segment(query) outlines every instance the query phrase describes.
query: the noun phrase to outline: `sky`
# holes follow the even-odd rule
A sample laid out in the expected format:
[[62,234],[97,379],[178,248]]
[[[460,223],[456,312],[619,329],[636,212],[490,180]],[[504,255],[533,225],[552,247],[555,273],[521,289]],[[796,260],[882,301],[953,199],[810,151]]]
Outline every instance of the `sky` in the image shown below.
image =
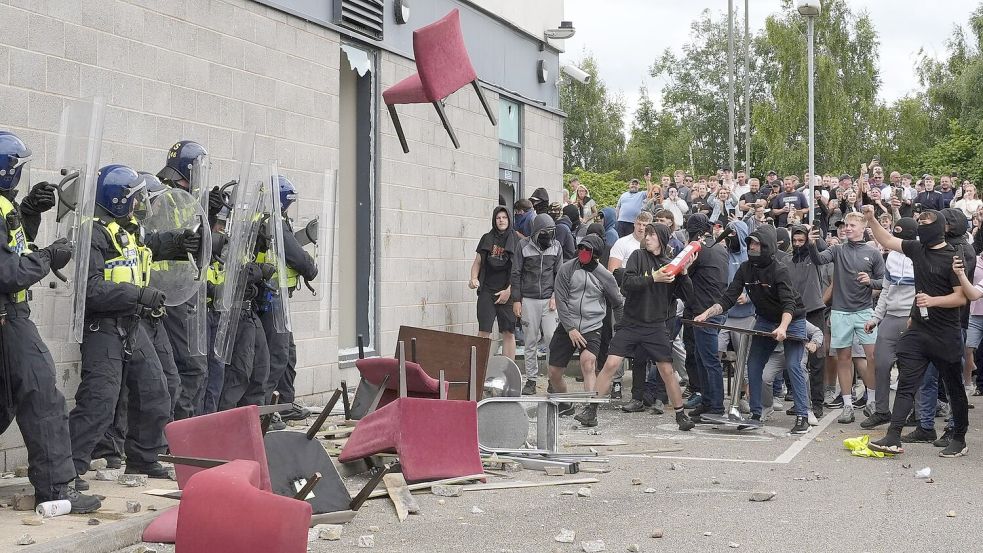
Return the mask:
[[[690,41],[690,25],[705,8],[725,15],[728,0],[564,0],[565,19],[574,22],[577,34],[566,41],[561,60],[574,62],[583,57],[584,48],[593,53],[598,62],[602,79],[610,92],[621,93],[626,104],[626,128],[630,124],[638,99],[639,85],[645,83],[654,102],[660,106],[662,79],[649,78],[648,70],[655,58],[668,47],[681,54],[683,44]],[[879,92],[880,99],[890,102],[919,88],[913,67],[920,47],[935,58],[945,56],[945,43],[955,24],[965,25],[980,0],[948,0],[929,2],[922,0],[847,0],[853,12],[867,11],[879,35],[887,37],[880,42],[879,59],[882,86]],[[749,0],[750,24],[752,34],[761,29],[768,15],[781,11],[782,0]],[[743,12],[744,0],[734,0],[735,9]],[[735,27],[743,25],[743,16],[740,12],[735,19]],[[742,59],[738,54],[735,64]]]

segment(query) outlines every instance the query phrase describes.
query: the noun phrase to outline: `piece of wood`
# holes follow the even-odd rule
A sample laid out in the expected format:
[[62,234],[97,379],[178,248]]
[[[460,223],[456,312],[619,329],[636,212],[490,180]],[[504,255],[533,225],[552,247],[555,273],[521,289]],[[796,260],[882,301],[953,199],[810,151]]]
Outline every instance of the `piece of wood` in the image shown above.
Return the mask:
[[448,400],[469,400],[471,364],[471,346],[477,347],[475,385],[479,395],[482,389],[491,347],[491,340],[487,338],[408,326],[401,326],[396,340],[410,343],[415,337],[417,341],[417,362],[428,375],[435,379],[439,378],[439,371],[444,369],[446,378],[449,384]]
[[315,472],[314,475],[309,478],[304,485],[294,496],[294,500],[306,501],[307,497],[322,478],[322,474],[319,472]]
[[680,447],[675,448],[668,448],[645,450],[635,451],[631,451],[619,452],[615,454],[611,454],[612,456],[631,455],[635,455],[658,454],[678,452],[684,451],[684,448]]
[[334,512],[318,514],[313,514],[311,520],[311,527],[312,527],[318,524],[345,524],[352,521],[357,514],[355,511],[347,510]]
[[141,493],[148,495],[173,499],[180,500],[182,496],[182,490],[154,489],[148,489],[150,490],[145,490]]
[[331,439],[345,438],[349,436],[353,432],[353,428],[338,428],[340,429],[331,430],[327,432],[322,435],[322,439],[330,440]]
[[[456,477],[428,482],[417,483],[408,485],[407,488],[411,491],[417,491],[429,489],[432,485],[447,484],[459,484],[476,480],[480,480],[485,478],[486,474],[477,474],[460,477]],[[377,490],[368,495],[368,499],[373,499],[387,496],[386,490]]]
[[316,419],[307,432],[307,438],[310,440],[315,438],[317,431],[318,433],[337,402],[340,398],[342,393],[341,389],[336,389],[328,402]]
[[541,482],[517,481],[513,482],[473,484],[463,486],[462,491],[484,491],[489,490],[512,489],[540,487],[582,484],[590,484],[600,482],[595,478],[577,478],[579,479],[557,480],[552,480]]
[[616,440],[581,441],[583,442],[569,442],[564,444],[565,447],[606,447],[628,445],[627,441],[614,439]]
[[384,476],[383,481],[387,492],[395,508],[400,522],[404,521],[410,513],[418,513],[420,509],[419,505],[408,489],[405,479],[401,473],[389,473]]
[[229,462],[228,460],[224,460],[205,458],[178,456],[161,454],[157,457],[159,461],[196,467],[201,468],[212,468],[223,465]]
[[607,467],[595,467],[585,466],[580,469],[580,472],[602,474],[611,472],[611,469]]

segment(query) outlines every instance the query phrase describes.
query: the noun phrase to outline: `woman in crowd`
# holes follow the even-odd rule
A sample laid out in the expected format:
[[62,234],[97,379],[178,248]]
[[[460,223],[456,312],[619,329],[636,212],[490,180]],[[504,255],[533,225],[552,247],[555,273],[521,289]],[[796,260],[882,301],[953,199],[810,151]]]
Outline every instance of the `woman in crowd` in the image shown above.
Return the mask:
[[596,203],[590,196],[587,187],[581,184],[576,187],[574,203],[580,210],[581,225],[590,225],[594,220],[598,211]]

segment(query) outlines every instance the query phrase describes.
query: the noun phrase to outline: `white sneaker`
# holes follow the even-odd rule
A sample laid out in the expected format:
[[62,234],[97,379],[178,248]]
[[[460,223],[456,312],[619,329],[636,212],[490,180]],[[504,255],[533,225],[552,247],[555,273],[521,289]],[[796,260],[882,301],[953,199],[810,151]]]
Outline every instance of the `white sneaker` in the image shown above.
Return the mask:
[[808,412],[808,424],[811,426],[818,426],[819,422],[814,413],[811,409]]

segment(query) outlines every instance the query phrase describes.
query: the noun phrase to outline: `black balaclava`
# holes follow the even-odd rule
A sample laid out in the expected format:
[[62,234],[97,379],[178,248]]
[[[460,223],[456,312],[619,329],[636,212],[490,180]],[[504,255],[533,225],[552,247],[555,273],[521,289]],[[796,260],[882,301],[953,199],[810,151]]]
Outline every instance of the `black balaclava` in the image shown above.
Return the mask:
[[945,241],[945,220],[943,216],[939,211],[933,210],[928,210],[923,212],[923,214],[928,213],[934,215],[934,221],[925,224],[919,223],[917,229],[917,235],[920,242],[928,247],[936,246]]
[[570,219],[571,225],[571,230],[577,230],[579,227],[581,222],[580,217],[580,211],[578,207],[572,203],[562,207],[562,213]]
[[748,247],[748,260],[754,266],[760,268],[768,266],[772,263],[777,247],[776,231],[775,227],[768,225],[762,225],[749,235],[746,241],[749,246],[752,240],[760,243],[760,252],[756,255]]
[[545,188],[537,188],[530,197],[529,199],[533,206],[533,207],[537,214],[547,213],[549,206],[549,195]]
[[943,215],[947,226],[945,236],[948,242],[955,244],[960,244],[966,242],[965,238],[968,228],[967,220],[962,210],[954,208],[947,208],[942,210]]
[[776,228],[776,238],[778,250],[788,253],[791,253],[791,238],[788,230],[784,227]]
[[591,235],[591,234],[604,238],[605,231],[602,223],[591,223],[587,228],[586,235]]
[[710,233],[712,226],[708,217],[702,213],[696,213],[688,217],[685,224],[685,228],[691,240],[699,240],[704,235]]
[[893,235],[898,238],[904,240],[913,240],[917,238],[918,234],[918,224],[916,220],[910,217],[902,217],[895,223]]

